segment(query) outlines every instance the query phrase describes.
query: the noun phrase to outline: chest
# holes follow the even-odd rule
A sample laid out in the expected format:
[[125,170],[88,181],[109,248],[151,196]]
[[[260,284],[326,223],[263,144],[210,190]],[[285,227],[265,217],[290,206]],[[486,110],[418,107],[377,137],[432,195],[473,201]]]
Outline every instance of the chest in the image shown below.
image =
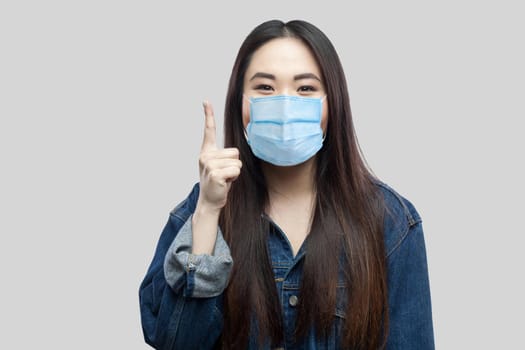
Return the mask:
[[281,230],[288,240],[290,244],[292,250],[293,256],[296,256],[299,249],[308,235],[308,233],[310,230],[310,218],[305,217],[303,212],[302,216],[294,213],[296,215],[289,215],[284,217],[280,217],[278,220],[274,219],[275,224],[278,225]]
[[296,256],[299,250],[309,233],[311,224],[311,211],[299,208],[289,207],[278,210],[274,210],[270,212],[270,216],[274,223],[277,225],[288,240],[294,256]]

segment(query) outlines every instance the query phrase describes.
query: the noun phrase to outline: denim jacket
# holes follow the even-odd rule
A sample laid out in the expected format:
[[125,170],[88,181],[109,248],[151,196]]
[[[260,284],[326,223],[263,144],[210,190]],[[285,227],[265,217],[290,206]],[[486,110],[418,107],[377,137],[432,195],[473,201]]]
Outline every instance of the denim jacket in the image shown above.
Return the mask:
[[[157,349],[212,349],[216,347],[223,328],[223,308],[222,293],[226,287],[233,262],[227,245],[219,228],[213,255],[191,255],[191,219],[198,198],[199,188],[197,183],[187,198],[170,213],[168,221],[160,237],[153,259],[139,290],[139,295],[142,326],[146,342]],[[434,342],[429,282],[424,239],[421,218],[412,204],[386,184],[378,182],[388,208],[384,224],[385,247],[387,256],[389,327],[387,350],[434,349]],[[285,340],[282,349],[339,349],[341,325],[345,318],[344,298],[339,298],[343,293],[338,292],[333,331],[326,339],[316,339],[313,333],[298,344],[293,342],[292,337],[294,326],[303,259],[305,253],[304,244],[294,258],[291,246],[283,232],[268,218],[270,225],[268,244],[276,285],[282,308]],[[255,349],[258,345],[250,342],[248,349]]]

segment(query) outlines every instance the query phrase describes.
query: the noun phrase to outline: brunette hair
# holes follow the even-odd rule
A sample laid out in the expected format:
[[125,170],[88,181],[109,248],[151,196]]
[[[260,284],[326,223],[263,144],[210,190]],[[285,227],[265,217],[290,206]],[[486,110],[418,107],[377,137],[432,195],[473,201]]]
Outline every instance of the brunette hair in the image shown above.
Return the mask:
[[295,335],[298,340],[313,329],[318,337],[326,337],[334,324],[337,291],[341,276],[346,287],[343,297],[346,313],[342,330],[342,346],[358,349],[375,349],[384,347],[388,330],[388,309],[385,253],[383,231],[384,204],[374,176],[367,166],[361,154],[353,125],[347,86],[343,69],[335,49],[323,32],[308,22],[296,20],[285,23],[276,19],[259,25],[248,35],[240,48],[232,71],[225,105],[224,134],[225,147],[237,147],[244,166],[239,177],[231,186],[226,205],[221,212],[220,225],[231,250],[234,264],[229,283],[225,292],[223,346],[229,349],[246,348],[250,332],[256,330],[259,344],[269,339],[274,346],[283,340],[283,320],[267,246],[269,224],[261,215],[268,200],[266,182],[258,159],[253,155],[245,139],[242,118],[242,97],[244,76],[253,54],[257,49],[272,39],[287,37],[297,38],[309,47],[319,65],[326,91],[329,109],[326,138],[316,160],[316,198],[311,230],[305,242],[306,248],[297,314]]

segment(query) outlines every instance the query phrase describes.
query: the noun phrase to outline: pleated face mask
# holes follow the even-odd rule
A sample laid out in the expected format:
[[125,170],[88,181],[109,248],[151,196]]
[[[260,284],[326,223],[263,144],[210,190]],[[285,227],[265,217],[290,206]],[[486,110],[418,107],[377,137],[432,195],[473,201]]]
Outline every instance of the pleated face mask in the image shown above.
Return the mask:
[[255,156],[263,160],[278,166],[290,166],[299,164],[309,159],[321,149],[323,142],[323,132],[321,127],[322,107],[322,102],[326,96],[321,98],[302,97],[298,96],[279,95],[275,96],[250,98],[250,121],[246,127],[247,141]]

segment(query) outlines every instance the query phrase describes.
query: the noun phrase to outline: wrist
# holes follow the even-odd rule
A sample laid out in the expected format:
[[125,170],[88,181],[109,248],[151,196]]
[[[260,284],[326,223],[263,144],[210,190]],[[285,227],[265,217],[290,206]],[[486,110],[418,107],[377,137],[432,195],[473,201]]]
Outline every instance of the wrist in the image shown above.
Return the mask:
[[204,202],[201,202],[200,199],[197,203],[196,208],[194,214],[194,216],[202,217],[217,218],[221,215],[220,214],[222,208],[214,206]]
[[221,208],[217,208],[212,206],[209,206],[203,203],[198,203],[192,218],[192,235],[193,239],[192,248],[192,253],[196,255],[203,254],[213,255],[214,248],[218,230],[218,225]]

